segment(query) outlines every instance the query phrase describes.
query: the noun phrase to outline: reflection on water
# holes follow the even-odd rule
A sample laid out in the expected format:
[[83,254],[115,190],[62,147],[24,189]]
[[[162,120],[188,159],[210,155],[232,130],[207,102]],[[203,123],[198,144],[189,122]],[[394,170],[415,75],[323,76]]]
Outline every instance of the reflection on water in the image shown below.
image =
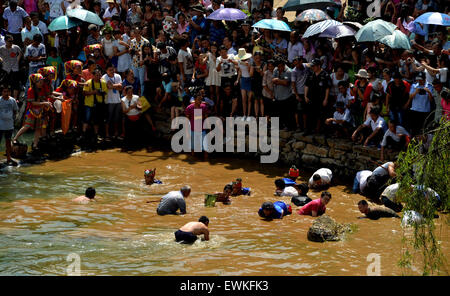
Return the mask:
[[[359,230],[344,241],[332,243],[315,243],[307,241],[306,234],[314,218],[294,214],[281,220],[269,222],[261,220],[256,213],[260,205],[265,200],[275,201],[273,181],[288,171],[284,168],[243,160],[213,159],[209,162],[198,162],[185,155],[178,155],[167,152],[138,152],[129,154],[112,150],[95,153],[79,153],[68,159],[56,162],[47,162],[41,165],[16,168],[5,174],[0,174],[0,275],[65,275],[68,264],[66,258],[71,252],[81,255],[81,275],[366,275],[367,254],[380,253],[382,275],[400,275],[401,271],[396,264],[400,256],[402,230],[398,219],[385,219],[374,221],[362,219],[355,203],[362,197],[349,193],[349,188],[338,186],[330,189],[333,197],[326,212],[338,221],[358,224]],[[192,186],[192,194],[187,200],[188,214],[184,216],[156,216],[156,207],[161,196],[169,191],[179,189],[184,183]],[[186,222],[198,219],[203,214],[210,218],[211,240],[207,242],[198,240],[193,245],[175,244],[173,232]],[[218,204],[213,208],[204,208],[204,194],[222,190],[223,185],[240,176],[245,186],[252,186],[252,196],[234,197],[231,205]],[[73,204],[70,200],[82,194],[87,186],[95,186],[99,200],[86,205]],[[157,167],[157,178],[163,180],[163,185],[145,186],[143,182],[143,170]],[[442,249],[448,254],[448,227],[442,227]],[[310,197],[318,199],[320,192],[311,192]],[[309,176],[306,172],[301,178],[305,182]]]

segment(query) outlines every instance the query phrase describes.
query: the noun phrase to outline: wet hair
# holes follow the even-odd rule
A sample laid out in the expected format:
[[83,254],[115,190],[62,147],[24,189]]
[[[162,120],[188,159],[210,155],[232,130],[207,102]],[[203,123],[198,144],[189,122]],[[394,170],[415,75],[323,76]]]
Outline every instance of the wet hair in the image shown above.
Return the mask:
[[209,224],[209,220],[207,216],[201,216],[198,221],[199,222],[200,222],[206,225]]
[[363,205],[364,206],[368,205],[367,201],[365,200],[360,200],[357,205]]
[[186,186],[181,187],[180,191],[183,193],[188,192],[192,191],[191,190],[191,187],[188,185],[184,185]]
[[264,202],[261,207],[264,210],[273,210],[274,208],[274,206],[272,202]]
[[308,192],[309,191],[309,187],[307,183],[302,183],[298,185],[297,186],[298,190],[300,191],[300,195],[301,195],[305,196]]
[[233,189],[233,186],[231,184],[227,184],[226,186],[225,184],[224,191],[231,190]]
[[372,107],[370,111],[369,110],[369,114],[379,115],[380,113],[380,108],[378,107]]
[[314,174],[313,177],[313,181],[317,181],[322,179],[321,178],[320,175],[316,174]]
[[96,193],[96,192],[95,188],[91,187],[88,187],[85,192],[85,196],[90,199],[93,199],[95,197]]
[[283,189],[287,186],[286,185],[283,179],[279,179],[275,180],[275,186],[278,188]]
[[327,196],[331,199],[332,197],[331,193],[327,192],[329,191],[325,191],[321,193],[321,198]]

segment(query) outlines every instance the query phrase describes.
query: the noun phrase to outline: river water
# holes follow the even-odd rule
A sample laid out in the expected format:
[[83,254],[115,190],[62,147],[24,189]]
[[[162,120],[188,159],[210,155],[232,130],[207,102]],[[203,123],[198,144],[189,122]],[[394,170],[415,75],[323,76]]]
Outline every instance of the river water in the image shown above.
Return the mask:
[[[92,153],[78,153],[63,161],[48,161],[40,165],[18,167],[0,175],[0,275],[65,275],[68,265],[67,256],[72,253],[80,255],[81,275],[366,275],[368,265],[367,256],[372,253],[380,254],[381,275],[401,275],[402,271],[397,265],[401,252],[402,230],[399,219],[390,218],[377,221],[362,219],[356,204],[361,196],[352,194],[349,186],[339,185],[331,188],[332,197],[326,213],[339,222],[357,224],[357,231],[340,242],[315,243],[307,240],[307,232],[314,218],[293,214],[282,219],[269,222],[260,219],[257,211],[263,201],[275,201],[279,199],[273,196],[275,179],[284,176],[289,168],[272,165],[262,165],[255,160],[214,158],[204,163],[188,155],[165,152],[146,152],[122,153],[118,149]],[[158,216],[155,211],[160,197],[169,191],[178,190],[184,183],[192,186],[192,195],[186,199],[188,214],[181,216]],[[196,220],[202,215],[208,216],[210,220],[211,241],[206,242],[198,240],[194,245],[183,245],[174,242],[173,232],[187,222]],[[223,185],[241,176],[244,186],[252,188],[252,196],[234,197],[231,205],[216,204],[213,208],[204,208],[204,194],[223,190]],[[95,186],[99,200],[86,205],[75,204],[70,200],[82,194],[87,186]],[[436,222],[442,241],[441,246],[447,257],[450,253],[448,227],[441,216]],[[148,168],[157,168],[157,178],[163,181],[162,185],[144,186],[143,171]],[[300,181],[307,181],[311,172],[302,172]],[[319,197],[320,192],[310,192],[309,196],[314,199]]]

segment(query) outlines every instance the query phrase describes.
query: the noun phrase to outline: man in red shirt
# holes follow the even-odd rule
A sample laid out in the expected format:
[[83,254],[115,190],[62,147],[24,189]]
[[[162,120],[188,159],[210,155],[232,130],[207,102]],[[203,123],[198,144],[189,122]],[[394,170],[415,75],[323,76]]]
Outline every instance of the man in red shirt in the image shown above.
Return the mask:
[[326,204],[328,204],[331,199],[331,193],[324,191],[322,193],[320,198],[312,201],[307,204],[300,209],[297,213],[300,215],[310,215],[314,217],[320,216],[321,215],[325,213],[326,209]]

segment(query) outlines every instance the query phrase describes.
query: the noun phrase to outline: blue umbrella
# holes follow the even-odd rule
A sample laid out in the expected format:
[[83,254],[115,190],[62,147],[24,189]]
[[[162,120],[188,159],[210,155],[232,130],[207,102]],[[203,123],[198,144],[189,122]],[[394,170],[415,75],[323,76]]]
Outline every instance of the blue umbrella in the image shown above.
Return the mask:
[[405,34],[398,30],[396,30],[390,35],[388,35],[380,39],[379,42],[384,44],[390,47],[395,49],[396,48],[409,49],[411,48],[410,43],[408,38]]
[[238,9],[232,8],[220,8],[212,13],[206,18],[208,19],[217,20],[221,20],[230,21],[246,19],[248,17],[245,13]]
[[282,21],[274,19],[264,19],[254,24],[252,27],[257,28],[272,30],[281,31],[288,31],[288,32],[292,31],[288,24]]
[[369,22],[365,25],[356,33],[355,37],[358,42],[373,42],[377,41],[385,36],[392,34],[396,28],[396,25],[393,24],[380,19]]
[[323,32],[328,28],[332,26],[341,25],[343,24],[339,22],[334,20],[324,20],[309,26],[306,30],[304,34],[303,33],[303,38],[307,38],[312,36]]
[[77,26],[81,24],[81,21],[80,21],[76,19],[69,18],[68,16],[64,15],[55,19],[49,24],[48,29],[51,31],[66,30]]
[[70,17],[78,19],[85,22],[101,26],[105,25],[104,24],[100,17],[96,14],[90,11],[84,9],[78,8],[78,9],[67,10],[67,15]]
[[414,22],[419,23],[425,24],[429,24],[445,26],[450,26],[450,16],[442,13],[436,12],[426,12],[418,17],[418,18],[414,20]]

